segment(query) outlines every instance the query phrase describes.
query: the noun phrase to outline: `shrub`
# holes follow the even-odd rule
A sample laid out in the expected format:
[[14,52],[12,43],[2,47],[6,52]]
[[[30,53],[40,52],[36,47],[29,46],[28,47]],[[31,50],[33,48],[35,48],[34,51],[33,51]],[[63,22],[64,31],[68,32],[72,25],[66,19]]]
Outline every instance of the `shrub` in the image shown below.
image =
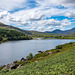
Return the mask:
[[58,49],[56,49],[55,53],[60,52],[60,50]]
[[29,60],[33,58],[33,54],[31,53],[25,58]]
[[42,53],[38,53],[40,54],[36,54],[34,57],[34,58],[38,58],[47,56],[49,54]]
[[71,44],[72,44],[72,42],[68,43]]
[[60,45],[55,47],[57,48],[55,49],[62,49],[62,46]]

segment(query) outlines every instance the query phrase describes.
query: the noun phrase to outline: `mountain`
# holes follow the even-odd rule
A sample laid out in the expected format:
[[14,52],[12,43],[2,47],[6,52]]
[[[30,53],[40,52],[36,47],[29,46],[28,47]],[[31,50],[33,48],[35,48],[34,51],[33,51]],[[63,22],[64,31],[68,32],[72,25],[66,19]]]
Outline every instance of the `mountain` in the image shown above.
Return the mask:
[[33,36],[39,36],[50,35],[50,33],[47,33],[35,31],[30,31],[21,29],[13,26],[4,24],[0,22],[0,28],[4,29],[15,30],[21,32],[21,33]]
[[53,35],[57,34],[66,35],[70,34],[69,35],[75,34],[75,28],[73,28],[69,30],[62,31],[62,30],[57,29],[51,32],[49,31],[44,32],[32,31],[24,30],[16,27],[10,26],[12,25],[7,25],[0,22],[0,28],[12,30],[15,30],[28,35],[35,36],[40,36],[51,35],[55,34]]
[[12,30],[15,30],[23,33],[28,35],[32,35],[33,34],[29,31],[23,30],[19,28],[8,25],[4,24],[0,22],[0,28]]
[[58,29],[55,30],[51,32],[47,31],[45,32],[48,33],[57,34],[61,34],[68,35],[75,34],[75,28],[71,28],[73,29],[63,31]]

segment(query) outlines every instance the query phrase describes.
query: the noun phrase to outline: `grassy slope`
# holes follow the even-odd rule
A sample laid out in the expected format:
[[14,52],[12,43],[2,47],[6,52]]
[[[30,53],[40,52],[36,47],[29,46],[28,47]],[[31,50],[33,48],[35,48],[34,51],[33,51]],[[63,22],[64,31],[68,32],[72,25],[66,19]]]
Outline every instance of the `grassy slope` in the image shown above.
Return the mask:
[[64,51],[62,52],[61,52],[54,54],[51,56],[52,55],[45,57],[44,58],[46,59],[36,62],[34,62],[30,64],[28,64],[21,68],[14,70],[10,70],[12,71],[7,72],[7,70],[2,72],[0,72],[0,75],[75,75],[75,44],[74,42],[72,48],[71,45],[69,49],[69,46],[68,48],[69,44],[68,45],[67,47],[67,43],[64,49],[63,47]]

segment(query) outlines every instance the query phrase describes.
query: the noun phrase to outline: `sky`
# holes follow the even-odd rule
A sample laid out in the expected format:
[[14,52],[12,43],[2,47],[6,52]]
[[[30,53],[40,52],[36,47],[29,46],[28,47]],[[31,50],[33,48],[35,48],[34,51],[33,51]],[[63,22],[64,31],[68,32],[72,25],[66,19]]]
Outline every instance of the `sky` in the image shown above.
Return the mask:
[[65,30],[71,29],[71,28],[75,27],[75,0],[0,0],[0,22],[4,23],[5,24],[10,25],[21,28],[21,29],[28,30],[40,31],[43,32],[48,31],[52,31],[56,29]]

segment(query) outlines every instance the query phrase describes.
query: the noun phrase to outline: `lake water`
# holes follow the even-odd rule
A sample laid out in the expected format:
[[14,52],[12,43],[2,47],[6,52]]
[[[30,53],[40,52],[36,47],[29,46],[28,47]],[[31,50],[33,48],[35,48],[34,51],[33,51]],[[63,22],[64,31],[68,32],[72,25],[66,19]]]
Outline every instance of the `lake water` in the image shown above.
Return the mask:
[[28,55],[30,54],[28,53],[32,53],[34,56],[37,52],[38,53],[39,50],[44,51],[48,50],[53,49],[58,45],[59,45],[71,42],[75,42],[75,40],[69,40],[65,39],[67,40],[57,39],[50,39],[42,40],[38,39],[40,40],[28,40],[16,41],[12,41],[0,44],[0,65],[4,65],[14,62],[12,61],[20,60],[23,56],[24,58]]

